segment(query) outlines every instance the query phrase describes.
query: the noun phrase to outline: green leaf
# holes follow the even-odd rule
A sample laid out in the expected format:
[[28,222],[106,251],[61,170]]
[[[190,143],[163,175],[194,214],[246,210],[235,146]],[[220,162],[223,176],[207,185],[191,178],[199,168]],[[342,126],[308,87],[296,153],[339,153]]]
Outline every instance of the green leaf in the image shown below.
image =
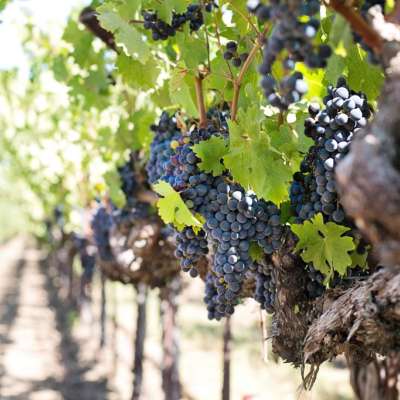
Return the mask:
[[293,215],[293,213],[290,201],[285,201],[287,202],[283,202],[280,207],[280,219],[282,224],[284,224],[288,222]]
[[171,78],[169,82],[169,94],[172,102],[177,104],[181,108],[185,109],[189,115],[193,116],[197,115],[197,109],[194,98],[192,94],[191,87],[189,86],[189,82],[192,82],[194,87],[194,76],[184,69],[175,69],[172,73]]
[[197,71],[199,65],[204,64],[207,60],[208,55],[206,41],[201,38],[191,35],[187,31],[187,34],[178,35],[176,38],[176,41],[179,47],[180,57],[188,68],[194,71]]
[[364,253],[359,253],[356,248],[355,250],[350,253],[350,255],[352,262],[351,266],[352,268],[357,267],[359,267],[364,270],[369,268],[368,267],[367,261],[368,255],[368,251],[364,251]]
[[317,214],[311,221],[307,221],[302,224],[296,224],[292,225],[292,231],[299,237],[299,241],[296,246],[295,251],[299,251],[303,260],[307,263],[313,263],[314,267],[328,278],[332,276],[333,272],[336,271],[342,276],[346,273],[347,268],[352,265],[352,260],[349,253],[356,248],[353,238],[342,235],[351,229],[331,222],[324,224],[322,214]]
[[92,59],[94,54],[91,50],[92,50],[92,44],[94,36],[89,31],[81,29],[76,22],[72,19],[70,19],[67,25],[63,35],[63,40],[71,44],[73,49],[72,51],[72,55],[78,65],[82,67],[87,67],[91,65],[93,61]]
[[261,261],[265,255],[263,250],[256,242],[252,242],[250,243],[249,254],[250,256],[253,261]]
[[349,85],[354,91],[363,91],[367,96],[370,102],[376,100],[380,92],[384,77],[381,69],[369,63],[367,54],[359,45],[354,43],[352,33],[349,25],[345,19],[339,15],[335,15],[329,37],[329,44],[332,46],[334,54],[329,58],[323,81],[324,86],[336,83],[338,77],[342,75],[346,77]]
[[157,201],[158,212],[164,223],[168,224],[172,223],[180,232],[185,226],[190,226],[193,228],[201,229],[203,225],[202,221],[194,216],[183,201],[179,193],[174,190],[170,184],[163,181],[159,181],[153,185],[153,190],[163,197]]
[[0,0],[0,11],[1,11],[6,7],[7,3],[9,3],[10,0]]
[[124,47],[126,54],[138,60],[142,63],[145,64],[150,54],[148,43],[145,40],[143,35],[133,26],[119,14],[117,9],[111,4],[106,3],[97,8],[98,14],[99,12],[98,18],[102,27],[110,32],[114,33],[116,44]]
[[195,154],[202,160],[198,165],[200,169],[206,172],[210,173],[214,176],[218,176],[222,174],[225,168],[222,162],[223,157],[227,154],[228,148],[226,142],[222,137],[213,136],[209,139],[201,142],[191,147]]
[[145,64],[142,63],[129,57],[124,54],[120,54],[117,59],[116,66],[124,81],[125,82],[133,87],[138,88],[138,87],[146,90],[154,88],[157,78],[160,72],[159,66],[153,57],[149,58]]
[[172,13],[174,10],[178,13],[181,13],[185,11],[188,3],[184,0],[169,0],[165,1],[153,0],[144,0],[143,9],[151,9],[157,12],[157,15],[163,20],[167,22],[171,22],[172,17]]
[[123,207],[123,206],[125,202],[125,197],[121,189],[120,190],[121,184],[119,176],[119,175],[116,170],[112,170],[112,171],[107,172],[104,177],[108,188],[109,195],[113,203],[118,207]]
[[234,179],[246,189],[251,189],[260,197],[278,204],[288,199],[288,189],[292,176],[292,172],[290,164],[283,153],[271,146],[271,141],[270,132],[264,130],[262,125],[266,118],[258,106],[253,106],[248,109],[241,109],[238,114],[238,124],[232,121],[228,121],[230,133],[229,153],[224,158],[224,164],[231,172]]

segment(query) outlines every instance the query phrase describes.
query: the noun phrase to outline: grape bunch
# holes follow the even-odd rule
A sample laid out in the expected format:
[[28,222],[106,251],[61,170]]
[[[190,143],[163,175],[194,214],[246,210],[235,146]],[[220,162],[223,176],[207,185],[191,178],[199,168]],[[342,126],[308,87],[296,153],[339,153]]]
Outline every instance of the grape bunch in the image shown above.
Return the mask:
[[240,54],[238,52],[238,47],[237,43],[233,41],[229,41],[226,45],[226,50],[223,55],[224,59],[231,62],[233,66],[238,68],[239,67],[245,62],[249,55],[247,52]]
[[159,179],[170,180],[166,177],[173,175],[173,166],[171,163],[171,158],[174,153],[174,146],[178,145],[178,140],[182,137],[177,125],[175,117],[170,117],[167,112],[163,112],[157,125],[155,124],[151,126],[151,129],[154,133],[154,137],[151,144],[149,161],[146,166],[149,184],[156,183]]
[[[282,110],[286,110],[290,104],[299,101],[308,90],[307,84],[299,72],[290,73],[295,67],[296,62],[303,62],[310,68],[324,68],[331,53],[330,47],[324,44],[316,45],[312,42],[317,35],[320,24],[319,20],[313,16],[320,11],[320,2],[316,0],[297,0],[293,1],[283,0],[274,0],[267,5],[258,0],[249,0],[247,4],[249,11],[255,15],[261,23],[269,21],[274,24],[270,35],[263,46],[263,62],[258,69],[262,77],[261,84],[265,95],[270,104]],[[272,66],[282,53],[287,53],[287,57],[282,60],[284,70],[287,71],[287,75],[279,84],[272,75]]]
[[255,262],[256,269],[255,273],[256,283],[254,298],[261,306],[261,308],[265,310],[269,313],[273,313],[274,309],[276,293],[276,286],[275,277],[273,271],[273,266],[271,262],[265,258],[264,258],[256,263]]
[[180,263],[181,267],[184,272],[189,272],[190,276],[194,278],[198,276],[198,271],[196,267],[201,258],[208,254],[208,243],[205,237],[205,232],[202,230],[196,234],[191,227],[185,227],[182,231],[176,234],[176,239],[177,247],[175,253],[176,257],[181,260]]
[[357,93],[349,89],[344,78],[339,78],[336,87],[329,86],[327,95],[324,99],[325,108],[321,109],[318,104],[310,104],[309,109],[310,116],[305,122],[305,134],[314,140],[314,144],[309,151],[301,165],[301,171],[295,174],[293,183],[290,190],[290,196],[292,207],[299,222],[312,218],[316,213],[323,213],[325,220],[343,224],[345,220],[345,214],[338,198],[334,173],[337,164],[347,153],[354,136],[362,128],[366,126],[368,119],[371,115],[371,109],[367,101],[366,95],[362,93]]
[[113,225],[113,221],[111,213],[107,210],[105,206],[99,205],[96,210],[92,218],[91,223],[91,229],[92,227],[94,241],[98,251],[99,256],[102,260],[109,261],[113,258],[112,252],[110,244],[110,230]]
[[[184,13],[179,13],[173,12],[172,17],[171,24],[169,24],[158,17],[157,13],[153,11],[143,11],[144,28],[152,31],[152,37],[154,41],[162,40],[166,40],[170,37],[175,36],[176,32],[182,28],[187,23],[189,23],[190,31],[193,32],[198,31],[204,23],[204,18],[201,4],[190,4]],[[213,0],[206,2],[204,7],[207,12],[211,12],[216,5]]]
[[135,200],[132,204],[121,209],[117,209],[113,210],[112,215],[113,224],[117,227],[118,231],[127,235],[128,235],[131,229],[134,225],[136,221],[145,219],[149,217],[152,213],[151,206],[147,203],[142,202]]
[[135,175],[134,166],[134,155],[132,152],[129,156],[129,160],[124,164],[118,168],[118,172],[120,179],[121,184],[121,188],[125,196],[126,200],[128,206],[133,206],[135,202],[135,194],[138,188],[138,183]]
[[280,249],[283,236],[283,227],[280,222],[279,209],[271,203],[260,200],[252,192],[244,190],[240,185],[233,183],[226,177],[218,177],[213,185],[216,190],[210,198],[207,204],[207,209],[204,215],[206,221],[205,228],[210,249],[213,255],[212,271],[217,278],[218,286],[217,309],[220,314],[227,316],[232,314],[235,306],[239,303],[243,284],[246,278],[258,270],[251,256],[251,244],[256,244],[268,255]]
[[83,271],[82,277],[86,283],[92,280],[95,267],[96,258],[95,256],[95,252],[92,245],[90,243],[87,238],[84,237],[73,232],[73,240],[75,245],[78,250]]
[[[366,20],[367,20],[368,13],[371,8],[378,5],[380,6],[383,13],[385,12],[385,8],[386,0],[365,0],[362,5],[360,11],[361,16]],[[369,61],[374,64],[378,64],[379,60],[372,49],[364,42],[362,36],[357,33],[353,31],[353,35],[354,41],[360,44],[360,45],[368,54]]]
[[[228,137],[226,120],[227,114],[223,111],[210,110],[207,128],[195,128],[178,138],[178,145],[168,154],[172,154],[164,169],[169,171],[160,177],[171,184],[174,189],[178,191],[189,209],[203,217],[205,221],[203,229],[196,235],[191,228],[186,228],[176,235],[177,248],[176,255],[180,260],[182,269],[192,276],[198,276],[197,268],[199,260],[207,255],[211,261],[211,272],[213,279],[209,279],[207,290],[213,285],[216,295],[212,297],[212,302],[219,317],[232,315],[234,308],[240,301],[243,284],[246,278],[258,273],[257,268],[250,255],[252,245],[257,245],[267,254],[271,254],[280,248],[284,231],[280,221],[279,209],[273,204],[259,199],[253,192],[244,190],[240,185],[233,182],[227,171],[217,178],[199,170],[198,165],[200,161],[192,149],[193,145],[214,136]],[[151,156],[149,163],[157,160]]]
[[208,319],[212,320],[216,320],[218,321],[222,319],[225,315],[218,311],[218,289],[217,291],[218,283],[216,278],[213,274],[209,272],[206,277],[205,282],[205,294],[203,300],[207,307],[208,315]]

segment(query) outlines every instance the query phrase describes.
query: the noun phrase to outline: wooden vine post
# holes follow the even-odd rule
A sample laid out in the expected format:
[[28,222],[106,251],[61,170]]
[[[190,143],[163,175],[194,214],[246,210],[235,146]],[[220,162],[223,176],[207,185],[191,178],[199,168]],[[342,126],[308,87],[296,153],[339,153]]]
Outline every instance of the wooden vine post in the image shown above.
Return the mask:
[[179,373],[179,341],[177,324],[178,296],[181,285],[180,279],[178,276],[166,286],[160,289],[160,313],[162,328],[162,341],[163,355],[161,368],[162,370],[162,387],[164,392],[165,400],[177,400],[181,399],[181,391],[182,391]]
[[134,347],[134,363],[132,371],[134,379],[133,383],[132,400],[138,400],[142,398],[143,374],[144,353],[144,349],[146,333],[147,306],[148,290],[146,284],[138,284],[136,292],[137,311],[136,324],[136,331]]
[[226,318],[224,323],[223,338],[223,375],[222,396],[222,400],[230,400],[231,388],[231,350],[232,342],[231,321],[231,317]]

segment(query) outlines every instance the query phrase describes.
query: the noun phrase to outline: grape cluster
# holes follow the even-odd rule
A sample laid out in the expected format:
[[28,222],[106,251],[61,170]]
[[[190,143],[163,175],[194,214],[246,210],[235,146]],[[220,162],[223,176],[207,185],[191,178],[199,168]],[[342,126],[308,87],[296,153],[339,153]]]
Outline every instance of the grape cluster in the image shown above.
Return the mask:
[[234,67],[239,67],[245,62],[249,55],[247,52],[240,54],[238,52],[238,47],[237,43],[233,41],[229,41],[226,45],[226,50],[223,55],[224,59],[231,62]]
[[176,236],[177,247],[175,253],[176,257],[181,260],[180,263],[181,267],[184,272],[189,272],[190,276],[194,278],[198,276],[198,271],[196,266],[200,259],[208,254],[208,243],[205,237],[205,233],[202,229],[197,235],[191,227],[185,227],[182,231],[177,233]]
[[130,206],[126,206],[121,209],[115,209],[112,213],[112,217],[113,223],[117,228],[119,232],[124,233],[128,235],[130,230],[134,225],[136,221],[146,219],[152,214],[151,207],[148,203],[140,202],[135,199]]
[[134,157],[133,153],[131,153],[127,162],[123,166],[118,167],[118,171],[120,179],[121,184],[121,188],[125,196],[126,200],[128,206],[133,206],[135,202],[135,194],[138,188],[138,183],[135,175],[134,166]]
[[320,9],[320,2],[316,0],[297,0],[293,1],[283,0],[275,0],[266,5],[259,0],[249,0],[247,4],[250,12],[257,16],[260,22],[271,21],[274,25],[272,32],[264,44],[263,53],[263,62],[259,69],[262,79],[261,84],[267,99],[272,105],[282,110],[286,110],[291,103],[298,101],[308,90],[307,84],[304,80],[301,73],[297,72],[285,77],[279,84],[272,76],[272,66],[282,52],[287,52],[287,57],[283,59],[283,67],[288,73],[294,69],[296,62],[304,62],[309,68],[318,68],[325,67],[332,51],[329,46],[323,44],[316,46],[313,41],[317,34],[320,24],[319,20],[313,17]]
[[271,262],[265,258],[264,258],[256,263],[256,274],[255,276],[256,280],[256,284],[254,296],[255,300],[260,303],[262,309],[266,310],[269,313],[273,313],[274,309],[276,293],[276,286],[275,277],[273,273],[273,266]]
[[337,164],[347,153],[353,137],[361,128],[366,126],[368,119],[371,115],[371,110],[364,93],[357,93],[349,89],[344,78],[339,78],[336,87],[329,86],[327,95],[324,99],[325,108],[321,109],[318,104],[310,104],[309,109],[310,116],[305,122],[305,134],[314,140],[314,144],[309,151],[301,165],[301,171],[295,174],[293,183],[290,190],[290,197],[292,206],[299,222],[312,218],[316,214],[322,212],[326,220],[342,224],[345,220],[345,214],[339,202],[337,192],[334,172]]
[[[383,13],[385,12],[385,8],[386,0],[365,0],[362,5],[360,11],[361,16],[366,20],[367,20],[368,13],[371,8],[378,5],[380,6]],[[357,33],[353,31],[353,37],[356,42],[360,44],[360,45],[368,54],[369,61],[374,64],[378,64],[379,60],[372,49],[366,44],[361,36]]]
[[205,225],[209,246],[213,252],[213,259],[212,270],[217,279],[218,301],[217,311],[226,317],[233,313],[235,304],[238,304],[243,283],[247,276],[257,269],[250,255],[252,242],[258,244],[266,254],[271,254],[280,248],[283,234],[283,228],[280,222],[279,211],[275,205],[258,199],[253,192],[245,191],[239,184],[231,183],[227,178],[220,177],[215,180],[212,194],[207,204],[207,210],[204,216],[206,221]]
[[96,261],[95,252],[92,245],[90,243],[86,238],[74,233],[73,236],[74,243],[79,253],[81,264],[83,270],[83,274],[82,278],[83,278],[85,282],[89,282],[92,280]]
[[154,137],[150,149],[150,156],[146,168],[149,183],[152,184],[160,179],[169,180],[168,178],[163,178],[173,175],[173,171],[174,167],[171,163],[171,158],[174,154],[174,146],[178,145],[178,140],[182,137],[177,125],[175,117],[170,117],[167,112],[163,112],[157,125],[155,124],[151,126],[151,129],[154,133]]
[[283,230],[278,209],[274,204],[258,199],[253,192],[244,190],[239,184],[234,183],[227,172],[217,177],[200,171],[198,167],[199,160],[192,149],[193,145],[214,136],[227,137],[228,133],[226,119],[227,115],[225,111],[211,110],[209,114],[209,125],[201,129],[195,128],[181,136],[173,150],[169,161],[166,160],[167,172],[161,178],[171,184],[180,194],[186,204],[192,211],[201,215],[205,221],[203,229],[196,235],[191,228],[186,228],[176,235],[177,248],[176,255],[180,259],[181,267],[192,276],[197,276],[198,261],[209,253],[209,257],[212,261],[211,270],[212,275],[207,286],[209,292],[214,285],[215,296],[211,296],[216,316],[230,316],[234,311],[234,307],[240,300],[243,283],[247,276],[257,274],[257,267],[250,257],[251,245],[257,245],[267,254],[271,254],[280,248],[283,235]]
[[[182,28],[188,22],[191,32],[198,31],[204,23],[204,18],[201,4],[190,4],[184,13],[173,13],[171,23],[169,24],[158,17],[157,13],[152,11],[143,11],[144,28],[152,31],[152,36],[153,40],[165,40],[171,37],[175,36],[176,32]],[[213,0],[205,3],[205,10],[210,13],[216,5]]]
[[218,321],[222,319],[225,315],[218,311],[218,292],[217,288],[218,286],[218,282],[213,274],[209,272],[206,277],[205,282],[205,288],[204,303],[206,304],[208,313],[208,319],[212,320],[216,320]]
[[113,257],[111,248],[110,243],[110,230],[113,225],[113,221],[111,213],[102,205],[99,205],[94,214],[91,221],[91,229],[92,227],[94,241],[98,251],[100,258],[106,261],[110,261]]

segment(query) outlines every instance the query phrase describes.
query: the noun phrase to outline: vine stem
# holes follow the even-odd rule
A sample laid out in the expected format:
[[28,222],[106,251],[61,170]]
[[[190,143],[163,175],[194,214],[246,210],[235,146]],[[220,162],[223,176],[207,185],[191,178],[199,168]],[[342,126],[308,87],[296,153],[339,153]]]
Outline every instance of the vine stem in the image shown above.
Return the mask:
[[349,23],[354,31],[360,35],[363,39],[366,44],[373,49],[376,53],[380,53],[382,46],[382,40],[379,34],[372,28],[370,24],[361,17],[361,15],[356,12],[356,10],[349,6],[342,0],[330,0],[328,4],[334,10],[343,16]]
[[204,98],[203,85],[202,87],[203,76],[199,75],[195,77],[195,87],[197,106],[199,114],[199,127],[204,129],[207,125],[207,118],[205,105]]
[[242,82],[246,73],[248,70],[257,53],[261,48],[263,44],[265,35],[268,31],[268,27],[266,27],[262,34],[258,35],[256,42],[249,54],[240,71],[236,78],[233,82],[234,87],[233,98],[231,106],[231,119],[236,122],[237,117],[239,96]]
[[142,20],[138,20],[133,19],[129,20],[129,23],[132,24],[142,24],[146,21]]

